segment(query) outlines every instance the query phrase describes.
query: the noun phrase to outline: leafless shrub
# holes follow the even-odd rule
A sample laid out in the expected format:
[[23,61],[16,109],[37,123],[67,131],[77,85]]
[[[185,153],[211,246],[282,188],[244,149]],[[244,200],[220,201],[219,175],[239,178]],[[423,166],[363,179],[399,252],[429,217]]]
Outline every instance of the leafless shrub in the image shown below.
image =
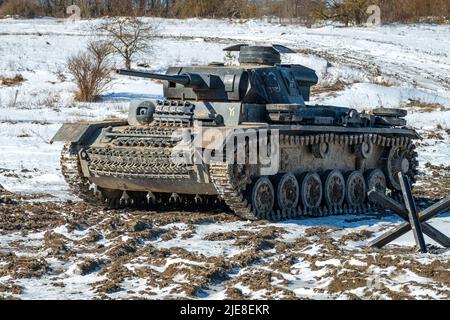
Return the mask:
[[108,44],[101,42],[91,42],[88,46],[87,51],[75,55],[69,58],[67,62],[69,72],[73,75],[78,88],[75,94],[75,98],[77,101],[90,102],[96,101],[99,97],[108,87],[112,80],[111,73],[111,60],[110,62],[111,49]]
[[30,18],[37,16],[40,12],[39,8],[34,0],[7,0],[0,6],[0,16],[6,15],[17,16],[25,17]]
[[[346,25],[354,24],[361,25],[365,23],[368,17],[367,8],[371,5],[378,5],[381,10],[381,19],[383,23],[390,23],[394,22],[409,23],[423,22],[444,23],[450,18],[450,1],[446,0],[353,0],[314,0],[321,5],[316,9],[315,19],[329,19],[343,22]],[[284,0],[287,1],[298,1],[296,0]]]
[[117,54],[123,58],[126,69],[131,69],[132,62],[135,55],[141,52],[151,53],[151,40],[156,35],[157,27],[148,23],[144,23],[141,19],[133,17],[120,17],[109,20],[97,27],[98,31],[107,33],[107,44],[112,47],[115,54]]
[[0,77],[0,85],[9,86],[14,86],[19,84],[25,81],[25,80],[21,74],[17,74],[13,77]]
[[359,25],[363,24],[366,20],[368,16],[366,12],[369,5],[374,4],[374,0],[329,0],[325,1],[321,1],[322,5],[318,7],[313,16],[317,19],[335,20],[343,23],[347,26],[352,23],[353,24]]
[[40,15],[58,17],[67,17],[65,9],[72,4],[80,6],[82,18],[130,16],[157,16],[183,18],[197,17],[206,18],[228,18],[243,19],[259,17],[264,17],[271,21],[276,21],[280,23],[303,23],[309,26],[323,19],[330,19],[340,21],[346,24],[362,24],[366,22],[368,16],[366,10],[369,5],[378,5],[381,9],[382,23],[398,22],[407,23],[417,22],[450,23],[450,0],[444,0],[175,0],[135,0],[131,1],[117,0],[8,0],[0,0],[0,15],[18,15],[28,17]]

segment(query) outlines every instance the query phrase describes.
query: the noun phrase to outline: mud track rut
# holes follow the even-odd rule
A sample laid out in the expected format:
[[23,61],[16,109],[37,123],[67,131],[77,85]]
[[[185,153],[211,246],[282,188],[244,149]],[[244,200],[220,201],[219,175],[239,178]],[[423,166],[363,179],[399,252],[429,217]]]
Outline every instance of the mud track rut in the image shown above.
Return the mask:
[[[83,203],[28,202],[17,199],[17,203],[0,205],[0,237],[11,240],[4,242],[0,252],[0,277],[8,277],[0,282],[0,297],[37,299],[47,295],[58,298],[83,299],[160,299],[173,299],[184,297],[195,299],[220,293],[222,297],[230,299],[296,299],[300,298],[431,299],[434,295],[442,299],[449,298],[450,287],[448,252],[433,247],[425,260],[412,249],[393,246],[380,251],[369,249],[358,243],[364,243],[382,229],[371,225],[383,216],[359,217],[336,217],[340,222],[338,226],[316,226],[307,222],[296,225],[261,222],[243,222],[228,214],[186,213],[174,212],[161,213],[142,211],[116,210],[99,211],[96,207]],[[368,222],[363,230],[354,229],[353,219]],[[208,248],[224,247],[228,250],[211,252]],[[428,279],[419,284],[417,276]],[[283,238],[291,233],[289,242]],[[368,285],[376,279],[376,286]]]

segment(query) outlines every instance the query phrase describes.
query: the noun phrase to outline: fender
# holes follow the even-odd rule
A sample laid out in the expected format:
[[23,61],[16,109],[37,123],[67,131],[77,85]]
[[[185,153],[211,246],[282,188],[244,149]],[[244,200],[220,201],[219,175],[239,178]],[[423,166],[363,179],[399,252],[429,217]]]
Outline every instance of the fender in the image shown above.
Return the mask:
[[88,123],[84,122],[70,123],[65,123],[58,131],[52,139],[50,143],[57,142],[68,142],[72,143],[81,144],[85,142],[86,138],[91,138],[96,131],[104,128],[122,126],[127,125],[127,122],[123,120],[111,120],[111,121]]

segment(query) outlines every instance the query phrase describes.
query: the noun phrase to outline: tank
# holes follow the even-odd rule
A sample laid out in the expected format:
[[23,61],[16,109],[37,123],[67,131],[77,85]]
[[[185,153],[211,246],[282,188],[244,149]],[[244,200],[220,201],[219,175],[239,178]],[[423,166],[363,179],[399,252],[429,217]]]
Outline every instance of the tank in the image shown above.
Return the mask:
[[314,70],[301,65],[283,64],[281,60],[282,54],[294,53],[291,49],[279,45],[255,46],[240,44],[223,49],[239,54],[239,66],[227,66],[219,62],[203,66],[170,67],[165,75],[133,70],[117,70],[118,74],[161,81],[163,85],[164,97],[160,99],[131,101],[128,119],[122,119],[91,123],[65,123],[52,140],[66,142],[61,157],[62,173],[75,194],[83,200],[103,206],[115,207],[142,207],[156,209],[172,209],[176,207],[202,210],[223,204],[239,217],[250,220],[265,219],[272,220],[291,219],[300,217],[369,212],[372,206],[366,193],[373,188],[396,196],[400,189],[398,173],[403,171],[414,184],[418,165],[414,141],[421,138],[415,130],[407,126],[405,110],[380,108],[367,112],[359,112],[353,108],[309,104],[311,87],[319,82]]

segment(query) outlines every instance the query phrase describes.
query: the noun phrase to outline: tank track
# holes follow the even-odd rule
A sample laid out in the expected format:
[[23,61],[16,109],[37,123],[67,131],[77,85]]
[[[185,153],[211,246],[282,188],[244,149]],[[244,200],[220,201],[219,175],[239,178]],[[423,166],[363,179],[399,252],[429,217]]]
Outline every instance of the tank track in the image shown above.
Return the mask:
[[102,204],[100,200],[93,190],[91,188],[91,184],[88,179],[83,177],[78,154],[78,149],[76,145],[71,143],[66,143],[63,148],[61,154],[60,163],[61,161],[62,174],[66,182],[67,182],[72,193],[82,200],[91,204],[97,205]]
[[[305,217],[319,217],[346,214],[363,214],[372,211],[376,207],[366,200],[366,203],[361,206],[350,206],[346,204],[340,207],[333,207],[323,206],[313,210],[309,209],[304,209],[300,206],[294,210],[272,210],[267,216],[258,216],[253,212],[252,207],[245,193],[237,191],[236,177],[233,174],[233,166],[221,161],[217,161],[210,164],[210,175],[212,180],[215,185],[220,197],[230,208],[235,214],[241,218],[249,220],[256,220],[265,219],[275,221]],[[413,184],[416,180],[418,163],[414,145],[409,138],[403,137],[390,138],[379,135],[347,135],[324,134],[320,135],[296,136],[280,135],[280,145],[299,146],[312,145],[324,142],[331,143],[345,144],[350,146],[354,145],[358,145],[364,142],[371,142],[376,145],[383,147],[401,147],[407,150],[408,156],[411,160],[410,168],[407,174]],[[393,197],[398,197],[398,192],[393,191]],[[388,170],[384,167],[384,171]]]
[[231,173],[232,166],[224,162],[212,161],[210,164],[210,176],[219,194],[219,196],[234,213],[234,214],[243,219],[250,220],[255,220],[257,219],[251,209],[251,206],[245,197],[244,194],[236,190],[236,184],[232,181],[236,178]]
[[325,206],[311,210],[303,210],[300,206],[295,210],[288,210],[284,211],[278,210],[273,210],[266,216],[258,216],[253,212],[252,207],[244,194],[235,191],[232,181],[233,178],[230,172],[229,167],[226,163],[220,162],[211,163],[211,177],[217,188],[220,197],[234,213],[234,214],[243,219],[252,221],[264,219],[274,221],[279,221],[288,219],[292,219],[304,217],[321,217],[333,215],[352,214],[362,214],[370,212],[374,207],[370,204],[360,207],[351,208],[346,205],[340,208],[329,208]]

